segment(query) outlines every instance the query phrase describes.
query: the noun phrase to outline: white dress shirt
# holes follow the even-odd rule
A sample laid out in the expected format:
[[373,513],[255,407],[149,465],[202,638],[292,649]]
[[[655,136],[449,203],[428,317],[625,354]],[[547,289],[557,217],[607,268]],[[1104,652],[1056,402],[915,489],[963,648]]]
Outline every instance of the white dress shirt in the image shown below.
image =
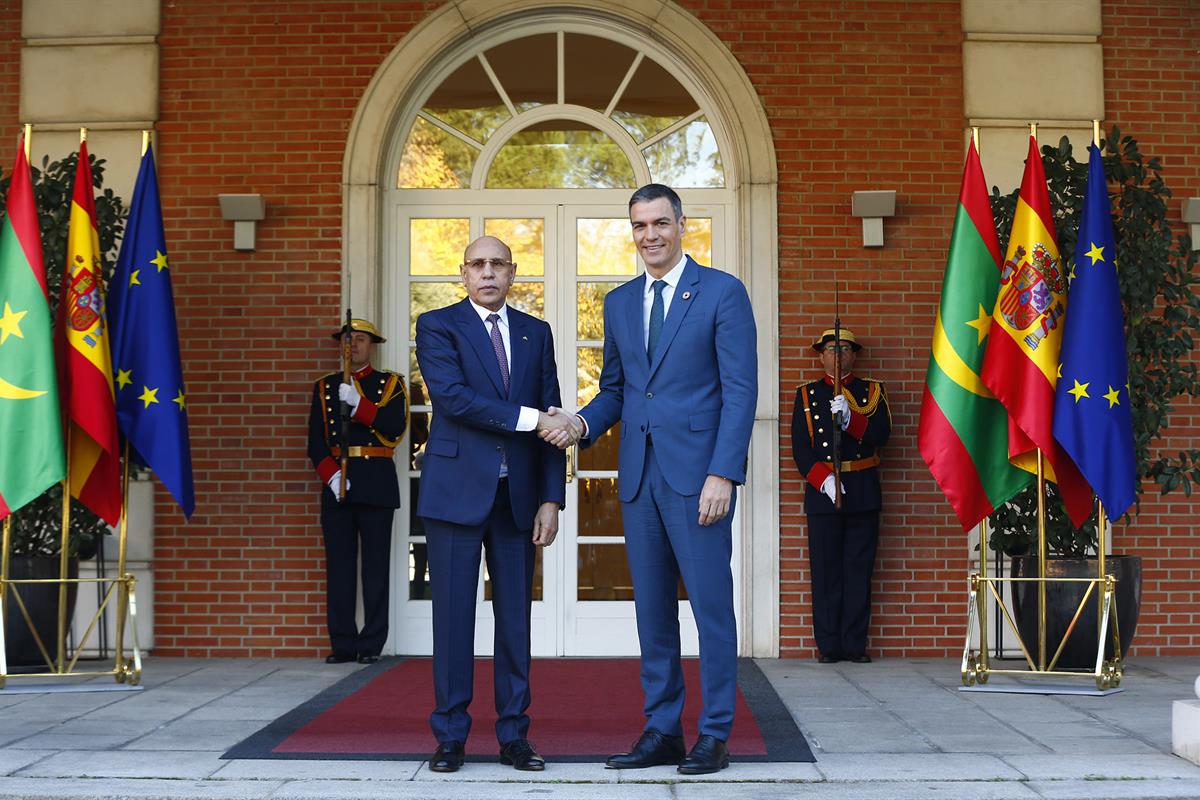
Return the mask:
[[[665,320],[676,288],[682,276],[687,259],[684,253],[676,265],[665,275],[661,279],[667,284],[662,288],[664,322]],[[654,296],[653,285],[656,279],[647,271],[645,275],[645,281],[643,301],[643,344],[648,348],[650,318]]]
[[[512,371],[510,331],[507,311],[508,307],[504,305],[498,310],[494,312],[480,305],[469,299],[470,304],[483,321],[485,330],[488,334],[490,340],[492,324],[486,319],[495,312],[499,317],[499,325],[510,375]],[[521,432],[535,430],[540,414],[538,409],[522,406],[515,430]]]

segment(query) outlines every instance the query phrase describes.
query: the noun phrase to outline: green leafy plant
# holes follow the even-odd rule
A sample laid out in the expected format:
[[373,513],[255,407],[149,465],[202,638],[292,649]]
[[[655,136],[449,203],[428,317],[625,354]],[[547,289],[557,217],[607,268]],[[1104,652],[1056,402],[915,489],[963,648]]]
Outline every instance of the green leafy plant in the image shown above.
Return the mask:
[[[73,153],[58,161],[51,162],[44,156],[41,168],[32,168],[32,183],[38,212],[45,263],[47,284],[52,310],[56,310],[60,300],[66,254],[71,201],[78,154]],[[62,513],[62,485],[56,484],[12,515],[11,554],[15,556],[58,556],[61,545]],[[106,288],[116,259],[118,246],[125,227],[128,211],[121,198],[103,187],[104,160],[89,155],[94,190],[101,190],[95,197],[98,231],[103,264],[103,281]],[[89,558],[96,551],[98,540],[107,530],[107,524],[80,502],[72,499],[69,550],[72,557]],[[6,204],[11,175],[0,176],[0,192]],[[1,220],[5,209],[0,209]]]
[[[1196,365],[1191,356],[1200,327],[1200,280],[1193,273],[1199,259],[1187,234],[1176,235],[1168,218],[1170,191],[1162,177],[1162,163],[1141,153],[1137,141],[1114,126],[1102,146],[1105,173],[1113,205],[1121,293],[1124,310],[1132,415],[1138,473],[1137,500],[1131,513],[1137,514],[1145,479],[1151,479],[1163,495],[1181,488],[1188,496],[1200,478],[1200,450],[1193,448],[1170,454],[1155,446],[1166,427],[1177,397],[1200,395]],[[1042,146],[1042,155],[1056,227],[1059,250],[1067,263],[1073,261],[1087,178],[1087,159],[1076,161],[1070,142],[1064,136],[1056,146]],[[1013,555],[1033,551],[1037,533],[1036,482],[991,516],[991,548]],[[1046,507],[1048,548],[1053,555],[1084,556],[1097,552],[1096,514],[1079,529],[1072,528],[1053,484],[1048,484]],[[1001,242],[1006,242],[1011,230],[1018,191],[1003,196],[993,187],[992,208]]]

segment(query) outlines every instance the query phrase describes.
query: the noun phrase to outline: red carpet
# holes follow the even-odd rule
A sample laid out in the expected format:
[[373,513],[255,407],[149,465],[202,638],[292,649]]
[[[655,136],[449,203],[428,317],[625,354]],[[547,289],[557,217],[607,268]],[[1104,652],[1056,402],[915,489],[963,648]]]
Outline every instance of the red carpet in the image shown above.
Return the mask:
[[[376,666],[360,670],[231,749],[224,758],[372,758],[425,760],[436,745],[427,722],[434,701],[430,660],[426,659],[383,660]],[[531,740],[541,754],[561,760],[601,760],[611,754],[627,750],[645,725],[637,659],[558,659],[534,659],[532,670]],[[739,662],[739,687],[734,727],[728,743],[731,756],[750,761],[813,761],[810,749],[768,682],[751,660]],[[474,698],[470,708],[473,720],[467,755],[495,758],[496,745],[491,659],[476,661]],[[683,663],[688,692],[682,727],[689,743],[695,739],[701,706],[698,660],[690,659]]]

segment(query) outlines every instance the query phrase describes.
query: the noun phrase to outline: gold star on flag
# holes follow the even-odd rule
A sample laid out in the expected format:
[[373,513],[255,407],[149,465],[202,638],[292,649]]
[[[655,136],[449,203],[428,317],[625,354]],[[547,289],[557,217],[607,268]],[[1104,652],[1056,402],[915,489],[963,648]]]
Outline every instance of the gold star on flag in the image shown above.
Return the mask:
[[137,398],[144,402],[144,408],[148,408],[150,404],[159,402],[156,396],[158,389],[144,386],[144,392]]
[[124,388],[132,383],[131,376],[131,370],[118,369],[118,374],[116,379],[119,389],[123,389]]
[[1067,392],[1075,396],[1075,402],[1078,403],[1081,398],[1090,397],[1086,391],[1090,383],[1080,384],[1079,380],[1074,380],[1074,388]]
[[140,271],[135,269],[131,272],[130,276],[129,285],[131,287],[135,285],[141,285],[139,280],[138,275]]
[[979,308],[979,315],[976,319],[967,321],[965,324],[977,330],[977,344],[982,344],[989,332],[992,321],[992,317],[984,308],[980,303]]
[[17,312],[13,310],[7,300],[4,304],[4,310],[3,315],[0,319],[0,344],[4,343],[11,334],[19,338],[24,338],[23,334],[20,328],[20,323],[23,318],[28,312],[24,311]]
[[1108,387],[1108,391],[1104,396],[1110,402],[1109,409],[1119,404],[1119,390],[1115,389],[1110,385]]
[[156,257],[149,262],[156,265],[159,272],[168,267],[168,263],[167,256],[159,251],[156,250]]
[[1057,366],[1056,378],[1061,379],[1062,377],[1062,367],[1064,366],[1060,362]]
[[182,390],[180,390],[177,397],[172,401],[177,403],[181,411],[186,408],[185,399]]
[[1092,259],[1090,260],[1093,266],[1097,261],[1104,261],[1103,252],[1104,248],[1098,246],[1093,242],[1091,245],[1091,249],[1085,254]]

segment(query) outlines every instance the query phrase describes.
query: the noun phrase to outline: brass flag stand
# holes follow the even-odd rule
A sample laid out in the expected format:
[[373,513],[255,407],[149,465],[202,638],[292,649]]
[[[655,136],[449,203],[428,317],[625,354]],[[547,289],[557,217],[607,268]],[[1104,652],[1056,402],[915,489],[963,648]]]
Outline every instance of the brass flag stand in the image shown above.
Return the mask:
[[[11,562],[12,514],[4,519],[0,550],[0,620],[6,624],[0,624],[0,689],[5,688],[8,678],[45,678],[113,676],[118,684],[139,687],[142,668],[136,621],[135,576],[126,572],[127,517],[129,484],[129,445],[126,443],[122,487],[122,511],[118,531],[118,563],[116,577],[76,578],[69,577],[70,486],[68,477],[63,480],[64,495],[58,578],[14,579],[9,578]],[[44,662],[45,669],[9,673],[5,634],[9,608],[15,607],[28,628]],[[116,610],[115,664],[108,670],[77,670],[80,656],[114,598]],[[67,618],[67,598],[69,589],[85,584],[107,584],[97,608],[69,659],[66,644],[70,624]],[[57,588],[58,611],[53,655],[39,633],[19,588],[39,585]],[[130,631],[132,648],[127,658],[124,648],[124,632],[127,625]],[[24,142],[27,160],[29,155],[31,126],[26,124]],[[51,691],[65,687],[40,686],[37,691]],[[148,131],[143,133],[143,154],[148,146]],[[81,142],[86,140],[86,129],[81,129]],[[96,689],[113,688],[96,685]]]
[[[1092,677],[1098,694],[1117,692],[1124,673],[1118,625],[1115,578],[1106,571],[1105,556],[1107,519],[1103,503],[1098,501],[1097,568],[1095,578],[1048,577],[1045,494],[1045,455],[1039,447],[1036,462],[1037,492],[1037,577],[1019,577],[989,576],[987,572],[987,518],[980,525],[980,570],[970,575],[966,633],[960,671],[964,688],[981,690],[992,674],[1019,676]],[[1092,670],[1069,670],[1056,668],[1067,644],[1093,594],[1099,598],[1096,655]],[[1047,587],[1051,584],[1086,584],[1086,589],[1051,656],[1047,639]],[[992,664],[988,652],[989,595],[1015,637],[1028,669],[996,669]],[[1035,647],[1025,641],[1004,599],[1004,589],[1008,588],[1010,599],[1015,598],[1021,583],[1037,585],[1037,641]],[[1030,691],[1040,693],[1085,693],[1071,687],[1056,688],[1019,686],[994,688],[990,691]],[[1099,120],[1093,120],[1093,138],[1096,148],[1100,146]],[[1030,136],[1036,141],[1036,124],[1030,124]],[[1106,660],[1106,646],[1112,645],[1112,658]]]
[[[1099,510],[1097,576],[1089,578],[1052,578],[1046,576],[1046,551],[1043,458],[1040,450],[1038,456],[1038,577],[1017,577],[989,576],[986,568],[987,534],[986,520],[980,527],[981,569],[970,575],[967,617],[967,628],[960,669],[963,686],[981,690],[992,674],[1017,676],[1093,678],[1097,691],[1106,694],[1118,690],[1124,671],[1118,627],[1114,576],[1106,573],[1104,556],[1107,520],[1102,505]],[[1059,659],[1092,594],[1099,594],[1097,650],[1094,668],[1089,671],[1056,669]],[[1085,583],[1087,588],[1051,658],[1047,662],[1046,588],[1050,583]],[[993,666],[988,651],[988,601],[989,595],[1003,615],[1021,650],[1028,669],[998,669]],[[1038,590],[1038,629],[1035,658],[1023,637],[1003,596],[1005,584],[1014,589],[1016,583],[1036,583]],[[1106,640],[1111,641],[1114,658],[1105,659]],[[990,691],[1012,691],[1012,687],[995,687]],[[1045,686],[1037,693],[1047,693]]]

